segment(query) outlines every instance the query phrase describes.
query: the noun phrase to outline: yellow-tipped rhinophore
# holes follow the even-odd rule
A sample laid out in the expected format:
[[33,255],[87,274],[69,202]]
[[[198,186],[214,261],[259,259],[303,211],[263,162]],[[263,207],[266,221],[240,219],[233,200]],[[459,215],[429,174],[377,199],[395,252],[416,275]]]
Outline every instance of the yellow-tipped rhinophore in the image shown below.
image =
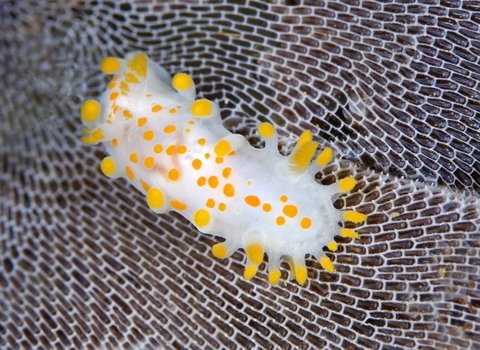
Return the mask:
[[127,62],[127,66],[135,73],[139,76],[143,78],[146,78],[147,74],[147,67],[148,57],[146,54],[142,53],[136,53],[133,57],[132,59]]
[[301,147],[307,142],[312,141],[312,135],[310,130],[305,130],[301,135],[297,143],[296,147],[297,149]]
[[305,172],[314,156],[318,144],[313,141],[305,141],[301,146],[297,148],[291,156],[289,160],[289,168],[293,174],[299,175]]

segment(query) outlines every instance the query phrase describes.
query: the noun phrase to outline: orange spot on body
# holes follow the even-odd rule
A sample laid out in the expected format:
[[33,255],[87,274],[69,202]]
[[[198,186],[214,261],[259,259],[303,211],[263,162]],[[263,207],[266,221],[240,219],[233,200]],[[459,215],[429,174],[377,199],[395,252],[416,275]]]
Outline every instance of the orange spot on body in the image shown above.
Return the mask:
[[129,158],[131,162],[136,163],[138,162],[138,157],[137,153],[133,153],[129,156],[131,157]]
[[124,116],[126,120],[127,120],[133,117],[132,113],[128,110],[124,110],[123,113]]
[[244,199],[247,204],[253,207],[256,207],[260,205],[260,200],[257,196],[253,195],[248,195],[250,196],[246,196],[245,199]]
[[288,197],[286,195],[282,195],[280,198],[280,201],[285,203],[286,202],[288,201]]
[[211,176],[208,178],[208,182],[209,186],[213,189],[217,187],[219,182],[218,183],[218,178],[215,176]]
[[178,111],[174,108],[171,108],[169,111],[169,113],[174,114]]
[[225,211],[227,207],[225,203],[221,202],[223,203],[219,203],[218,208],[218,210],[223,212]]
[[226,179],[231,175],[232,169],[233,168],[227,167],[222,170],[222,176]]
[[194,159],[192,162],[192,166],[195,170],[199,170],[200,169],[202,165],[202,161],[198,159]]
[[151,111],[155,113],[160,111],[162,110],[162,106],[157,104],[156,104],[152,107]]
[[282,216],[278,216],[276,219],[276,223],[278,226],[282,226],[284,225],[286,221],[284,217]]
[[119,93],[117,92],[113,92],[110,96],[110,100],[113,101],[117,99],[119,95]]
[[147,118],[145,117],[141,117],[143,118],[139,118],[137,122],[138,127],[141,127],[147,123]]
[[164,128],[164,131],[166,134],[170,134],[176,131],[176,127],[173,125],[169,125]]
[[182,145],[177,148],[177,153],[180,154],[185,154],[187,151],[187,149],[185,145]]
[[219,164],[223,163],[224,159],[223,157],[216,157],[215,161],[218,165]]
[[263,211],[268,213],[269,212],[273,209],[272,208],[271,204],[267,203],[264,203],[262,207]]
[[296,205],[288,204],[290,205],[285,205],[282,211],[286,216],[290,218],[294,218],[297,214],[298,213],[298,209]]
[[175,147],[176,146],[173,145],[169,146],[166,150],[166,152],[168,156],[172,156],[175,152]]
[[163,148],[164,147],[160,144],[156,144],[154,147],[154,153],[158,154],[162,152]]
[[151,141],[154,137],[155,135],[153,131],[152,130],[148,130],[144,132],[143,135],[144,140],[149,141]]
[[312,224],[312,222],[310,218],[306,217],[304,217],[303,219],[302,217],[300,224],[301,228],[306,229],[310,228]]
[[202,175],[199,179],[198,177],[197,184],[199,187],[203,187],[206,183],[207,181],[205,177],[203,176]]
[[235,193],[235,189],[233,185],[229,183],[225,185],[223,189],[223,192],[226,197],[234,197]]
[[199,138],[201,139],[198,139],[197,143],[202,146],[205,145],[206,141],[204,138]]
[[147,157],[146,159],[145,157],[144,164],[145,168],[150,169],[154,166],[155,162],[154,163],[154,158],[152,157]]
[[177,181],[180,177],[180,172],[176,169],[171,169],[168,173],[168,178],[172,181]]
[[134,174],[130,167],[127,166],[126,168],[126,172],[129,179],[133,181],[135,176],[134,175]]
[[149,191],[151,187],[145,182],[142,180],[140,180],[140,182],[142,186],[143,189],[147,192]]
[[206,201],[206,206],[209,208],[213,208],[215,205],[215,203],[214,199],[210,198]]
[[173,200],[171,201],[171,205],[174,209],[181,210],[185,210],[187,207],[187,205],[177,200]]

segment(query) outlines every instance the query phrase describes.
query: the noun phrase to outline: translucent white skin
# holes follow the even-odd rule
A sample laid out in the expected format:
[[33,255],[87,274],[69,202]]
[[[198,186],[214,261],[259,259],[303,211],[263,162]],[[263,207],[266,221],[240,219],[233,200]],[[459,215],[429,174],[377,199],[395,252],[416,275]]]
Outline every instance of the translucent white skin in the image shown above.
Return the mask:
[[[185,91],[177,91],[170,85],[165,84],[165,70],[149,60],[146,78],[139,78],[140,83],[130,84],[128,93],[118,96],[113,103],[111,97],[113,92],[121,92],[118,85],[104,92],[100,98],[101,114],[94,122],[84,122],[92,130],[101,127],[103,134],[102,142],[115,163],[115,172],[110,176],[127,178],[137,189],[146,194],[145,183],[151,188],[158,188],[164,193],[165,203],[161,208],[153,209],[159,214],[173,209],[195,224],[194,215],[197,210],[206,209],[211,216],[208,225],[196,225],[201,232],[223,237],[228,257],[238,248],[244,248],[253,243],[261,244],[269,257],[269,270],[279,269],[279,261],[282,256],[290,257],[294,264],[304,266],[305,254],[310,253],[319,258],[324,255],[323,247],[334,240],[334,236],[339,234],[339,223],[342,219],[342,213],[333,207],[333,197],[340,192],[337,184],[322,186],[315,181],[314,175],[320,168],[314,164],[301,174],[292,171],[290,158],[279,155],[276,133],[265,139],[265,147],[261,149],[253,148],[243,136],[232,134],[223,127],[218,107],[214,105],[208,117],[195,117],[191,111],[196,89],[193,85]],[[225,137],[236,154],[222,157],[223,161],[220,165],[213,147]],[[127,63],[133,57],[130,53],[115,74],[120,81],[129,70]],[[207,184],[200,186],[197,182],[202,175],[207,179],[215,175],[218,179],[218,186],[213,188]],[[165,150],[171,146],[186,146],[186,153],[167,155]],[[282,211],[285,205],[295,205],[299,212],[292,218],[286,216]],[[245,198],[252,195],[257,196],[262,204],[254,207],[246,203]],[[233,185],[235,194],[232,198],[225,195],[223,189],[227,183]],[[178,210],[169,205],[173,199],[186,204],[186,209]],[[180,178],[174,181],[168,178],[168,172],[174,168],[180,172]],[[153,157],[155,161],[153,168],[147,169],[144,165],[145,157]],[[303,217],[311,218],[311,227],[302,229],[300,222]],[[152,130],[156,136],[149,142],[143,136],[146,130]],[[193,159],[201,159],[202,165],[198,171],[192,167]],[[222,171],[228,167],[233,170],[228,178],[222,177]],[[157,154],[153,150],[156,144],[162,144],[163,151]],[[134,172],[133,180],[128,177],[126,171],[127,165]],[[152,105],[162,105],[161,111],[152,113]],[[163,129],[175,125],[175,132],[168,134]],[[268,213],[262,209],[264,203],[269,203],[272,208]],[[133,163],[130,158],[131,153],[137,153],[138,162]],[[276,219],[280,216],[286,219],[284,225],[278,225]],[[214,199],[213,209],[206,206],[207,199]],[[145,117],[147,121],[142,127],[138,127],[138,120]],[[219,202],[227,206],[224,211],[219,210]],[[127,119],[123,114],[127,109],[132,116]],[[283,196],[289,197],[285,203],[279,199]],[[202,137],[206,141],[203,146],[198,142]],[[161,78],[154,72],[163,72]],[[116,139],[116,148],[111,142]],[[118,106],[114,114],[112,108]]]

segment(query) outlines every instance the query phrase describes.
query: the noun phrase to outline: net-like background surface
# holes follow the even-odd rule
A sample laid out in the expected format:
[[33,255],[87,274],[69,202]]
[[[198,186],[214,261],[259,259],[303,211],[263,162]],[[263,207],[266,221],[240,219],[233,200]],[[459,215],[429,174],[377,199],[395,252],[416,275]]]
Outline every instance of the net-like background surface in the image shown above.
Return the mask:
[[[96,1],[0,1],[0,349],[152,348],[381,349],[480,349],[480,199],[480,3],[476,1],[278,1]],[[242,278],[245,255],[240,251],[222,262],[213,258],[209,250],[216,238],[202,235],[178,214],[153,215],[142,196],[123,180],[111,181],[98,170],[104,150],[81,144],[80,102],[99,95],[107,80],[99,71],[98,62],[107,55],[120,56],[140,49],[172,73],[186,71],[193,76],[201,96],[214,99],[220,104],[226,128],[246,135],[252,144],[261,146],[255,132],[258,122],[269,120],[278,127],[284,154],[304,129],[311,129],[317,141],[336,149],[336,161],[317,177],[322,184],[353,174],[360,181],[353,193],[337,202],[339,208],[349,207],[371,214],[355,242],[340,238],[340,250],[330,255],[338,272],[327,274],[314,260],[308,258],[309,280],[303,288],[288,280],[289,270],[283,265],[281,285],[269,288],[264,264],[250,283]]]

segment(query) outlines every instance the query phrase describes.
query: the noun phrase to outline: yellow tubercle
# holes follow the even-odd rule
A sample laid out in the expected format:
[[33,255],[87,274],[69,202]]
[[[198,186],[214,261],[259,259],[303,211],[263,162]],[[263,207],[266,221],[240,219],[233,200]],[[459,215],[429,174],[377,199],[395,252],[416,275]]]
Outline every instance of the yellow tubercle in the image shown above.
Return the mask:
[[297,281],[300,285],[304,285],[306,281],[308,276],[306,267],[300,265],[296,267],[295,272],[295,276]]
[[210,213],[205,209],[199,209],[194,213],[194,217],[193,217],[195,225],[201,228],[209,225],[211,218]]
[[214,148],[214,153],[215,151],[216,155],[222,157],[228,155],[231,151],[232,150],[230,142],[224,139],[222,139],[216,144]]
[[218,243],[220,244],[215,244],[212,248],[212,253],[216,258],[223,259],[227,257],[227,250],[224,244]]
[[301,135],[297,143],[297,149],[301,147],[307,142],[312,141],[312,135],[310,130],[305,130]]
[[340,230],[340,234],[342,237],[351,238],[357,239],[361,237],[360,236],[358,233],[351,229],[345,229],[345,228]]
[[172,85],[176,90],[183,91],[187,90],[192,86],[193,82],[192,78],[189,75],[185,73],[178,73],[173,77],[172,81]]
[[146,54],[140,53],[136,53],[133,58],[129,61],[127,62],[127,66],[135,73],[139,76],[141,77],[146,78],[147,74],[147,66],[148,58]]
[[338,185],[341,192],[348,192],[352,190],[355,186],[357,182],[354,178],[345,178],[341,180]]
[[92,122],[96,120],[100,114],[101,110],[101,108],[100,103],[95,100],[91,99],[86,101],[82,104],[81,111],[81,116],[83,121],[86,122]]
[[263,261],[264,253],[264,249],[262,245],[258,243],[254,243],[249,245],[246,247],[246,252],[247,256],[252,263],[258,265]]
[[165,199],[163,191],[160,190],[162,189],[157,188],[153,187],[155,188],[150,188],[150,189],[147,193],[147,203],[151,208],[155,210],[159,210],[164,204],[165,203]]
[[281,276],[281,272],[277,269],[276,269],[269,272],[269,282],[272,286],[277,284]]
[[327,147],[321,152],[316,161],[318,166],[324,166],[326,165],[332,160],[333,156],[333,152],[331,148]]
[[100,166],[102,171],[105,175],[110,177],[111,176],[115,173],[116,167],[115,161],[111,157],[107,157],[103,159]]
[[291,156],[289,160],[289,169],[298,175],[302,174],[308,167],[314,155],[317,148],[317,143],[313,141],[307,141],[303,142],[301,146],[297,148]]
[[244,272],[244,278],[248,280],[252,279],[255,276],[257,272],[257,267],[253,265],[247,265]]
[[367,215],[354,211],[347,211],[345,212],[344,213],[344,218],[345,220],[350,221],[354,223],[360,223],[366,220],[367,219]]
[[258,130],[261,137],[266,139],[272,137],[275,133],[275,129],[273,125],[269,123],[266,122],[259,125]]
[[327,246],[331,251],[337,251],[338,249],[338,243],[334,241],[330,242]]
[[331,273],[335,272],[335,269],[332,262],[328,257],[325,256],[321,258],[320,261],[321,266],[327,271]]
[[121,62],[119,59],[112,57],[108,57],[104,59],[103,59],[101,63],[101,70],[106,74],[114,74],[121,66]]
[[191,108],[191,113],[196,117],[201,118],[210,116],[211,112],[212,112],[213,106],[212,102],[206,99],[199,99],[192,103]]

